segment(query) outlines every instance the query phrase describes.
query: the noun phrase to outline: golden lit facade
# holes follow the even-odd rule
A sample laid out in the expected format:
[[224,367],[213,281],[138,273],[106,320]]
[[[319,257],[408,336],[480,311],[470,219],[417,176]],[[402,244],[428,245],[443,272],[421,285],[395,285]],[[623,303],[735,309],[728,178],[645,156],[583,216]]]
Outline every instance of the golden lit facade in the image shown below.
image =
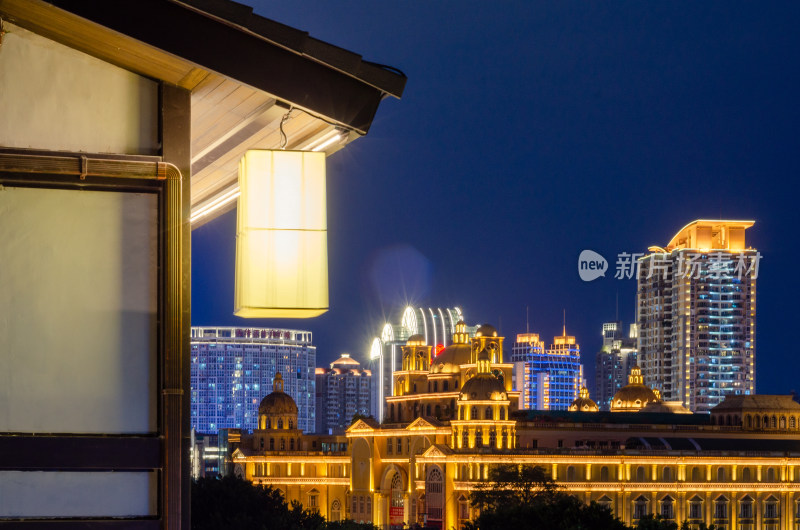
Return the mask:
[[[440,528],[457,528],[478,515],[468,502],[471,489],[487,478],[491,465],[512,463],[545,467],[562,488],[587,502],[594,501],[608,506],[627,524],[634,524],[647,514],[659,514],[672,521],[713,524],[731,530],[800,529],[800,405],[782,396],[752,396],[766,399],[737,403],[711,418],[701,414],[677,414],[642,383],[639,371],[631,374],[633,385],[641,385],[657,399],[634,411],[600,412],[585,390],[574,403],[577,412],[514,410],[516,398],[508,387],[500,340],[493,328],[486,327],[473,339],[453,338],[454,349],[431,359],[429,348],[412,339],[404,349],[403,370],[395,375],[396,389],[404,393],[386,404],[395,404],[393,421],[380,424],[370,419],[357,420],[346,432],[347,452],[321,454],[259,451],[257,445],[234,455],[248,479],[277,486],[292,500],[309,503],[311,494],[319,495],[315,505],[323,515],[334,513],[331,506],[344,507],[337,517],[372,522],[382,528],[418,523]],[[725,423],[728,413],[754,416],[759,405],[771,405],[767,423],[776,415],[776,429],[750,428]],[[461,385],[455,393],[441,383],[457,379]],[[433,412],[439,403],[441,417],[426,415],[429,403]],[[453,398],[452,416],[443,415]],[[441,394],[439,402],[430,395]],[[270,464],[261,470],[256,464]]]
[[279,372],[273,381],[273,391],[262,400],[259,406],[258,428],[250,435],[229,439],[234,474],[257,484],[267,485],[279,490],[288,501],[297,500],[305,507],[317,510],[328,520],[335,521],[344,519],[346,511],[345,504],[350,483],[351,460],[347,452],[347,440],[342,436],[326,436],[304,435],[297,427],[298,409],[293,399],[283,391],[283,378]]
[[649,247],[649,253],[638,259],[637,317],[639,330],[639,361],[645,383],[661,391],[665,400],[679,401],[694,412],[708,412],[730,395],[752,395],[755,391],[755,337],[756,287],[760,257],[760,253],[746,245],[745,230],[754,225],[754,221],[698,220],[687,225],[673,237],[666,247]]

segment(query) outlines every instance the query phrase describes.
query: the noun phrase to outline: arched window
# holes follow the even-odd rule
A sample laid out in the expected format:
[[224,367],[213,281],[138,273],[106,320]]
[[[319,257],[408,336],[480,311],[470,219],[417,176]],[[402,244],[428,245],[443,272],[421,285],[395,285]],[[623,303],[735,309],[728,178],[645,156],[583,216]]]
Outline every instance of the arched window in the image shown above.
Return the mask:
[[279,418],[277,424],[278,422],[277,428],[279,429],[283,429],[283,419],[281,418],[280,420]]
[[390,511],[390,525],[402,525],[403,521],[403,516],[402,518],[404,504],[403,495],[403,489],[402,480],[399,473],[396,472],[392,477],[391,486]]
[[459,418],[460,420],[464,420],[464,408],[466,407],[460,406],[459,409]]
[[275,449],[274,438],[270,438],[269,444],[269,448],[270,450],[274,450]]
[[600,470],[600,481],[603,482],[608,482],[609,480],[609,470],[607,466],[602,466]]
[[662,499],[661,504],[660,515],[665,519],[670,520],[674,519],[674,501],[671,496],[667,496]]
[[719,467],[717,470],[717,482],[725,482],[726,480],[726,472],[724,467]]
[[665,467],[662,472],[662,480],[665,482],[671,482],[672,480],[672,471],[670,467]]
[[638,466],[636,472],[636,481],[639,482],[643,482],[646,480],[645,475],[645,468],[642,466]]
[[500,410],[500,420],[504,420],[506,419],[506,415],[505,408],[501,407]]
[[263,438],[261,438],[259,439],[260,445],[260,449],[264,449],[265,445],[265,442]]
[[779,420],[779,427],[781,430],[785,430],[786,428],[786,418],[785,416],[781,416]]
[[295,442],[294,438],[291,438],[290,441],[290,450],[294,450]]
[[432,466],[428,472],[425,486],[425,491],[428,520],[429,526],[437,527],[441,527],[444,503],[443,502],[443,478],[442,473],[438,466]]
[[266,429],[271,429],[271,419],[266,419]]
[[478,447],[483,447],[483,434],[482,429],[477,429],[475,435],[475,446]]
[[776,416],[773,415],[770,419],[770,427],[774,429],[777,428],[777,420]]
[[443,391],[445,391],[445,392],[449,390],[449,383],[446,379],[443,383]]
[[280,441],[280,450],[285,450],[285,439],[281,438]]
[[438,392],[438,381],[434,381],[433,386],[433,392]]
[[489,445],[492,449],[496,447],[497,439],[496,432],[495,428],[491,428],[489,432]]
[[699,467],[694,467],[692,468],[691,477],[691,481],[694,482],[699,482],[702,480],[701,477],[701,471]]
[[289,419],[291,420],[288,420],[288,427],[289,429],[293,429],[294,427],[293,420]]
[[789,418],[789,428],[793,430],[796,428],[796,418],[793,416]]
[[775,469],[771,467],[767,469],[766,477],[766,481],[769,482],[775,482],[776,480],[776,476]]
[[752,427],[752,419],[750,415],[746,415],[748,416],[745,416],[745,428],[747,429],[751,429]]
[[441,406],[437,404],[435,407],[434,411],[434,415],[436,418],[440,418],[441,416]]
[[431,404],[427,404],[426,409],[426,414],[427,416],[431,416]]
[[767,428],[769,427],[769,417],[766,415],[765,414],[762,418],[762,427],[766,429]]
[[760,417],[758,416],[754,416],[753,419],[753,427],[756,429],[760,429]]
[[569,481],[574,481],[575,479],[575,467],[571,465],[567,467],[566,478]]
[[331,503],[331,507],[329,516],[329,520],[336,522],[340,521],[341,517],[341,505],[340,500],[336,499]]
[[464,448],[468,448],[469,440],[469,434],[467,429],[462,430],[462,447]]
[[742,469],[741,478],[742,482],[750,482],[752,481],[751,474],[751,470],[746,467]]
[[470,415],[470,419],[473,420],[478,419],[478,416],[477,407],[472,405]]

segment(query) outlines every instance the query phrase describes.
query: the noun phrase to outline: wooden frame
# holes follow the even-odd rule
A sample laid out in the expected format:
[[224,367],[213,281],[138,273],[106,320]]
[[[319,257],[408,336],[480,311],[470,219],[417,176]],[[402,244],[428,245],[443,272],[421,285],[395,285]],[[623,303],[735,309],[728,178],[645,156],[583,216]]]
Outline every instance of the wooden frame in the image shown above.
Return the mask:
[[157,157],[51,152],[0,148],[0,185],[24,187],[102,190],[154,193],[158,196],[158,266],[157,385],[158,393],[157,432],[128,435],[110,434],[78,435],[70,433],[40,434],[0,433],[0,470],[97,471],[157,471],[159,478],[157,513],[156,517],[113,518],[0,519],[0,525],[37,529],[166,528],[190,528],[189,406],[190,262],[189,188],[190,100],[188,91],[161,83],[160,89],[160,130],[162,153]]

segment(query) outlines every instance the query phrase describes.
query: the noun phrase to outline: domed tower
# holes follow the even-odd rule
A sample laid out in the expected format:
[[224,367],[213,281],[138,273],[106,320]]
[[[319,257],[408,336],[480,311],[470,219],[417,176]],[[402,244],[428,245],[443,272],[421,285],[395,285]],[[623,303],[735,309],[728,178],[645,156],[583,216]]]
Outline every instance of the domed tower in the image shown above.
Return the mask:
[[643,408],[649,403],[655,403],[661,401],[659,393],[644,385],[641,370],[638,366],[634,366],[631,371],[628,377],[629,383],[620,389],[613,397],[610,408],[611,412],[637,412]]
[[407,341],[405,346],[402,347],[403,356],[402,357],[402,371],[426,371],[429,369],[432,347],[425,344],[425,338],[421,335],[417,334],[411,336]]
[[598,405],[590,398],[588,389],[585,387],[581,387],[579,397],[572,402],[568,409],[569,411],[590,412],[595,412],[599,411]]
[[510,398],[504,384],[493,372],[490,351],[487,347],[476,355],[476,374],[462,386],[459,396],[457,418],[450,422],[453,428],[452,447],[459,448],[488,447],[494,449],[511,449],[515,447],[515,422],[509,419]]
[[284,392],[282,375],[278,372],[275,376],[273,382],[273,392],[263,398],[259,406],[259,429],[255,432],[253,437],[254,449],[273,450],[289,450],[300,449],[299,438],[301,431],[297,428],[298,408],[293,398]]
[[[418,334],[410,337],[402,348],[402,369],[394,372],[394,396],[402,396],[424,392],[427,387],[426,379],[430,364],[432,347],[427,345],[423,336]],[[403,421],[411,419],[406,409],[410,409],[410,403],[405,401],[403,405],[398,405],[397,416],[396,420]]]
[[487,324],[483,324],[477,330],[475,336],[472,340],[472,350],[473,354],[472,361],[476,363],[477,355],[484,350],[487,350],[490,356],[490,362],[494,364],[503,363],[503,343],[504,337],[498,336],[498,332],[494,326]]

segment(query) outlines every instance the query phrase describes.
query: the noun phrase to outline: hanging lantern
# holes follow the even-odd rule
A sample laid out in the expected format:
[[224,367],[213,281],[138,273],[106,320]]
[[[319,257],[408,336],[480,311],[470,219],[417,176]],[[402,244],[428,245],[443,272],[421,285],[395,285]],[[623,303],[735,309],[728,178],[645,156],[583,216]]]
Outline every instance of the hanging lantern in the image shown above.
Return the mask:
[[235,293],[235,315],[250,318],[305,318],[317,316],[328,310],[328,299],[325,153],[317,152],[261,150],[248,150],[239,163],[239,185],[241,193],[238,205]]

